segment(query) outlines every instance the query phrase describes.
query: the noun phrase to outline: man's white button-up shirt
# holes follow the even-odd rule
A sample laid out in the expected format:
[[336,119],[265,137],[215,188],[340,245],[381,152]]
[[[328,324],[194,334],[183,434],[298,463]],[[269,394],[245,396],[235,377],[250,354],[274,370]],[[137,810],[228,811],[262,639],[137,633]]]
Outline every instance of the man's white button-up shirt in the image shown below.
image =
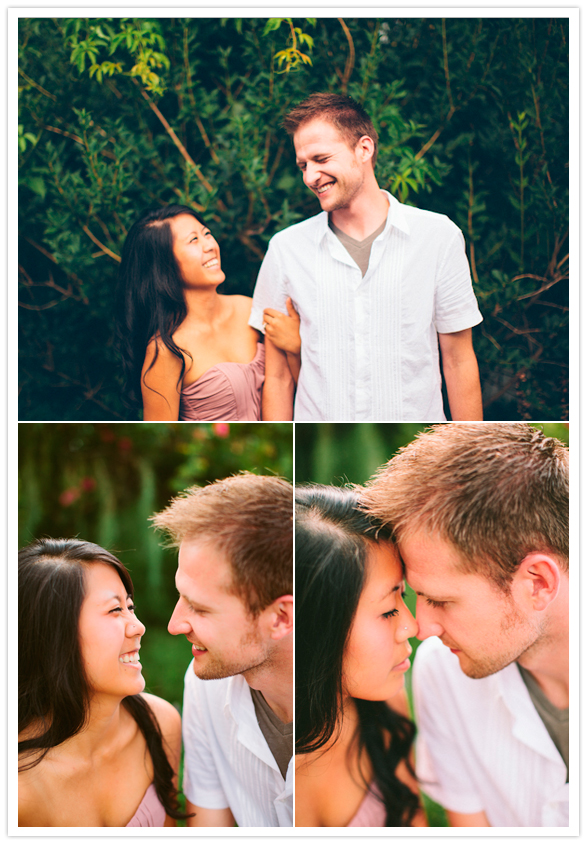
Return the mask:
[[286,313],[285,299],[290,296],[301,317],[302,362],[295,402],[294,420],[387,421],[444,421],[437,333],[458,332],[482,321],[473,292],[462,232],[446,216],[403,205],[385,191],[390,204],[386,226],[372,244],[368,270],[365,277],[329,226],[326,212],[285,229],[273,236],[256,282],[250,324],[262,332],[263,308],[270,307]]
[[290,763],[284,780],[258,724],[249,686],[241,675],[219,680],[202,680],[196,677],[190,663],[185,678],[183,717],[184,769],[183,792],[192,803],[203,808],[214,809],[230,808],[239,827],[293,826],[293,757]]
[[461,671],[458,659],[438,638],[431,637],[419,647],[414,662],[413,683],[418,735],[416,750],[417,772],[422,790],[447,809],[459,813],[468,814],[484,811],[491,826],[564,827],[569,826],[569,785],[566,781],[566,766],[532,702],[515,662],[496,673],[483,679],[471,679]]

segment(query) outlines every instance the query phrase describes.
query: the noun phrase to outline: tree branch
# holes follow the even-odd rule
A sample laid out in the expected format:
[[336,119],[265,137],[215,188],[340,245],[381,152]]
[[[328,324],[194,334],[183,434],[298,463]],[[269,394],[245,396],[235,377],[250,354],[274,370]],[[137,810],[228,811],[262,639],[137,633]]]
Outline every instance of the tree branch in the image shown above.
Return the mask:
[[[139,84],[136,80],[133,80],[140,90],[142,95],[158,118],[183,157],[194,169],[196,176],[209,193],[214,193],[213,187],[205,177],[176,134],[157,106],[151,99],[147,93]],[[217,204],[220,210],[225,211],[226,207],[221,199],[217,198]],[[203,211],[203,207],[192,203],[198,210]]]
[[355,62],[355,50],[353,40],[350,31],[343,18],[337,18],[346,36],[349,46],[349,55],[345,67],[344,75],[342,79],[342,93],[346,94],[348,84]]

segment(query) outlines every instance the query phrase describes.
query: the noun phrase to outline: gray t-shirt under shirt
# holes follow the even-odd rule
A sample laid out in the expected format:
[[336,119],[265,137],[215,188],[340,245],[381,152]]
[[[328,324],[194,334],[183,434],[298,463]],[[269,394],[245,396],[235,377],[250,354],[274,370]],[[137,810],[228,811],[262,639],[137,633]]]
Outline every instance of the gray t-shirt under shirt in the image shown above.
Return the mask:
[[275,759],[283,778],[285,779],[288,766],[293,754],[293,722],[284,723],[276,716],[267,703],[261,692],[251,688],[251,694],[259,726]]
[[329,218],[329,226],[334,233],[343,245],[351,257],[356,263],[360,269],[364,278],[368,268],[371,248],[373,241],[385,230],[386,221],[365,239],[361,241],[354,239],[343,232],[333,224]]
[[547,730],[562,758],[567,768],[567,783],[569,775],[569,709],[559,709],[550,702],[531,673],[518,664],[521,675],[530,695],[532,701]]

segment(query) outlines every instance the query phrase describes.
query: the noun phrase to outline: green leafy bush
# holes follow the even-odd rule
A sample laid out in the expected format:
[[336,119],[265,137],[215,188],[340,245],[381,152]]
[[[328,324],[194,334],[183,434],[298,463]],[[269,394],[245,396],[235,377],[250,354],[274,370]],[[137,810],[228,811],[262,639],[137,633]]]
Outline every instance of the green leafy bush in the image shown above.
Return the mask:
[[221,244],[226,293],[251,293],[269,238],[279,230],[320,210],[297,173],[292,147],[280,126],[285,111],[316,89],[347,92],[365,105],[380,133],[378,181],[402,201],[448,214],[465,232],[476,293],[486,321],[475,332],[487,418],[567,419],[568,411],[568,19],[438,19],[20,19],[19,43],[20,327],[21,371],[20,420],[124,419],[119,371],[113,344],[113,302],[120,251],[128,228],[145,207],[171,202],[186,203],[203,212]]

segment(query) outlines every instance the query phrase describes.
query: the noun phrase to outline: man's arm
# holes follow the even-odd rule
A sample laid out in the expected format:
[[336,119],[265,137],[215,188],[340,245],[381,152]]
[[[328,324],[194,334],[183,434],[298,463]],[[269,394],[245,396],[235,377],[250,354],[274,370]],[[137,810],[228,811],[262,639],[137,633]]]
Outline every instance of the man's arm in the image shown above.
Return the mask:
[[267,336],[265,342],[265,379],[262,400],[262,420],[284,421],[293,419],[294,380],[287,361],[287,354],[278,349]]
[[186,800],[186,812],[195,814],[196,815],[188,818],[187,823],[187,827],[232,827],[236,824],[230,808],[220,809],[210,809],[204,808],[194,805],[188,800]]
[[452,420],[457,421],[479,421],[483,419],[483,411],[478,366],[472,342],[472,330],[469,328],[458,332],[443,334],[439,333],[439,343],[442,356],[442,369],[446,384]]
[[450,827],[490,827],[490,823],[488,821],[484,811],[470,814],[466,814],[449,811],[447,809],[446,814]]

